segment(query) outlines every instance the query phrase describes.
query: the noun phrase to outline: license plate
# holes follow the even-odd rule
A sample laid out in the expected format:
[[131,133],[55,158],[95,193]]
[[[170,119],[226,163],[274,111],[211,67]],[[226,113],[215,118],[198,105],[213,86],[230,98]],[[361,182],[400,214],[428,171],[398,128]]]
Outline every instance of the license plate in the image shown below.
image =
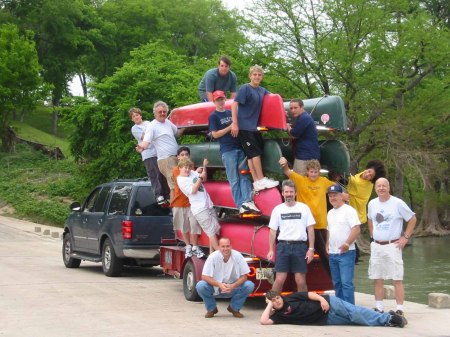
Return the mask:
[[272,275],[272,268],[256,268],[256,279],[259,280],[264,280],[268,279],[268,277]]

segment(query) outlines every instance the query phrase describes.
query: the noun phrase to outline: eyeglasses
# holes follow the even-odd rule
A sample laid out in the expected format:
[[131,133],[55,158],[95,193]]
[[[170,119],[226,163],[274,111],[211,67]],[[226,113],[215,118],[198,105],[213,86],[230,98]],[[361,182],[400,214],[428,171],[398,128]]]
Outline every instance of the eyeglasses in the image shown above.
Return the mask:
[[157,111],[157,113],[162,114],[164,113],[165,114],[168,112],[165,110],[160,110],[162,111]]

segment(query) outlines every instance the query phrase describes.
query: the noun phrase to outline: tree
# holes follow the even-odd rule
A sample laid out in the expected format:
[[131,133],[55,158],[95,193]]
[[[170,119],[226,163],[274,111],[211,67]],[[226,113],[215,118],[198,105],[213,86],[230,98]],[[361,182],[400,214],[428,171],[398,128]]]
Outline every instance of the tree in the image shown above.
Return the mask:
[[93,46],[88,35],[89,31],[95,28],[95,22],[92,14],[93,8],[88,6],[81,0],[45,0],[25,1],[11,0],[5,3],[3,10],[10,13],[21,30],[31,30],[35,32],[35,39],[40,63],[43,68],[43,74],[44,80],[52,85],[53,121],[53,130],[56,135],[60,100],[67,92],[67,82],[78,70],[80,57],[93,51]]
[[130,107],[137,106],[143,110],[149,120],[153,119],[152,108],[155,101],[162,100],[168,103],[171,108],[197,100],[197,87],[201,71],[189,65],[188,58],[179,55],[165,45],[160,42],[153,42],[146,45],[132,52],[132,59],[121,68],[116,71],[114,75],[105,79],[100,83],[93,85],[93,93],[98,102],[92,102],[85,100],[79,101],[74,104],[74,108],[67,112],[64,117],[65,122],[72,126],[74,131],[69,137],[72,152],[78,161],[86,163],[85,168],[89,177],[88,184],[95,184],[113,178],[120,178],[144,176],[144,170],[140,157],[134,150],[135,144],[130,132],[131,124],[128,114]]
[[42,84],[42,80],[39,74],[41,69],[39,64],[32,32],[28,32],[23,36],[20,35],[17,26],[11,24],[7,24],[0,27],[0,131],[3,151],[10,152],[13,150],[13,143],[7,131],[9,118],[14,110],[19,110],[25,108],[33,108],[39,98],[39,88]]
[[[253,19],[250,24],[253,34],[259,38],[254,40],[247,52],[258,49],[260,61],[268,70],[268,77],[275,77],[286,86],[278,84],[279,88],[288,88],[290,95],[293,87],[297,89],[297,96],[308,98],[325,94],[337,94],[343,97],[350,124],[347,141],[353,160],[353,169],[356,170],[358,162],[376,150],[388,163],[395,163],[399,172],[410,172],[408,162],[399,161],[398,151],[387,151],[395,146],[411,154],[408,148],[427,153],[429,149],[427,144],[403,137],[405,129],[393,130],[392,125],[401,125],[402,112],[408,112],[408,118],[414,117],[415,124],[408,123],[408,127],[415,128],[425,124],[429,125],[429,136],[434,138],[449,100],[432,101],[433,93],[431,83],[440,83],[440,93],[445,97],[449,96],[449,77],[448,66],[450,37],[444,16],[431,16],[418,1],[396,0],[390,2],[355,0],[328,0],[321,2],[289,0],[258,0],[246,15]],[[432,117],[414,108],[415,96],[419,92],[423,93],[421,106],[433,105],[436,112]],[[441,151],[438,155],[428,157],[437,168],[439,162],[446,161],[445,153]],[[423,165],[420,171],[426,171],[430,166]],[[423,1],[437,4],[441,1]],[[432,178],[429,185],[434,185]]]

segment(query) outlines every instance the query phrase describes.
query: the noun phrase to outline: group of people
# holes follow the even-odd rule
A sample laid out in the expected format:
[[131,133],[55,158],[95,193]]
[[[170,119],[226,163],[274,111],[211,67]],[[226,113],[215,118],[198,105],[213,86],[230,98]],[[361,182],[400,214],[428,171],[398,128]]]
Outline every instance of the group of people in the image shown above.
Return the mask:
[[[289,105],[294,124],[288,124],[288,134],[292,138],[294,159],[292,171],[286,158],[281,157],[279,163],[288,180],[283,181],[281,189],[284,202],[273,209],[269,224],[269,244],[267,258],[275,262],[276,277],[271,291],[266,294],[267,306],[261,317],[261,324],[350,324],[396,326],[402,327],[407,323],[402,311],[404,298],[402,251],[413,232],[416,220],[415,215],[403,201],[391,195],[383,163],[377,160],[368,162],[365,170],[344,181],[336,177],[331,180],[320,176],[320,151],[316,126],[301,99],[293,99]],[[130,117],[134,123],[132,132],[138,143],[136,150],[140,153],[155,192],[157,203],[169,203],[173,210],[174,228],[180,231],[186,244],[185,257],[203,257],[204,253],[198,245],[198,237],[202,229],[210,239],[210,254],[205,263],[201,280],[196,287],[206,306],[205,318],[212,318],[218,311],[215,298],[232,297],[227,310],[235,317],[244,317],[240,310],[255,286],[247,278],[249,268],[241,254],[232,249],[230,238],[218,238],[220,227],[211,199],[203,185],[207,178],[207,159],[195,170],[187,147],[178,147],[176,139],[183,132],[167,119],[168,105],[160,100],[153,105],[154,121],[142,121],[142,112],[137,108],[129,109]],[[252,189],[257,191],[278,186],[278,182],[265,177],[261,162],[263,151],[263,139],[257,128],[264,96],[270,92],[260,85],[264,75],[263,69],[258,64],[251,67],[249,73],[250,82],[237,89],[236,75],[230,70],[231,62],[227,56],[221,56],[217,67],[206,72],[199,86],[199,96],[202,101],[213,101],[215,108],[209,117],[209,129],[213,138],[219,140],[221,156],[236,206],[240,213],[261,213],[252,199]],[[354,275],[356,242],[361,226],[367,222],[371,240],[371,254],[369,266],[369,278],[375,281],[375,310],[355,306],[353,279]],[[322,296],[308,291],[306,281],[307,268],[316,251],[319,255],[323,265],[332,278],[336,296]],[[397,305],[396,310],[384,314],[383,298],[384,294],[383,283],[385,279],[393,279]],[[293,273],[298,292],[286,297],[280,295],[289,273]],[[234,100],[229,111],[225,106],[227,91]],[[241,169],[250,169],[253,185],[247,175],[240,174]],[[369,202],[374,183],[378,197]],[[409,223],[403,233],[403,220]],[[327,213],[327,198],[332,207]]]

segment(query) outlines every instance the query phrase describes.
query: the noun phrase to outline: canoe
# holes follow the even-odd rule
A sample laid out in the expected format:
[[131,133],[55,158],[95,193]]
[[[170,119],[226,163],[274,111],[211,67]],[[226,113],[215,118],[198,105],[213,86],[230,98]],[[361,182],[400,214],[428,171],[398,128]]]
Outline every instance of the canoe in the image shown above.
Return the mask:
[[[179,128],[185,128],[184,134],[189,134],[208,129],[208,117],[215,109],[213,102],[202,102],[173,109],[168,118]],[[287,129],[286,111],[285,110],[283,101],[280,95],[276,94],[269,94],[264,96],[260,118],[258,126],[270,129],[283,130]],[[225,104],[225,109],[231,110],[231,106],[234,100],[227,100]]]
[[[320,161],[323,170],[339,172],[343,175],[348,175],[350,164],[350,158],[348,150],[344,143],[338,140],[319,140],[321,157]],[[262,161],[263,171],[283,175],[283,173],[278,163],[281,156],[286,157],[289,162],[293,163],[293,156],[291,146],[287,139],[264,139],[264,153],[262,157]],[[204,158],[207,158],[209,162],[209,167],[219,169],[224,169],[219,150],[219,144],[216,140],[207,143],[189,144],[183,144],[191,149],[191,158],[197,166],[202,164]]]
[[[303,100],[305,111],[309,113],[315,122],[319,132],[324,131],[328,131],[329,129],[333,129],[341,131],[347,131],[347,118],[344,103],[341,97],[337,96],[322,96],[324,97]],[[292,124],[292,119],[290,115],[289,100],[283,103],[288,116],[288,121]]]

